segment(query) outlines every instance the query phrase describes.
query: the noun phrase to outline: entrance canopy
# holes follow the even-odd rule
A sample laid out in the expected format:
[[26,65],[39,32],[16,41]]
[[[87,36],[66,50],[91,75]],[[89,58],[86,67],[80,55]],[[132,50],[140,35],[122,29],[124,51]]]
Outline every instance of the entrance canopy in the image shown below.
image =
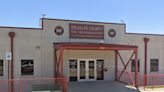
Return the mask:
[[[135,55],[135,79],[133,80],[131,75],[129,74],[131,73],[128,73],[129,77],[132,82],[137,88],[137,81],[138,59],[138,48],[137,46],[127,45],[110,44],[106,44],[90,43],[54,43],[54,65],[55,77],[58,77],[63,76],[63,51],[66,50],[111,50],[115,51],[115,80],[119,80],[122,75],[122,73],[126,70],[127,73],[127,66],[131,60],[132,56]],[[129,60],[128,60],[126,64],[124,63],[120,54],[119,53],[120,50],[134,51],[132,55]],[[124,68],[118,78],[117,73],[117,58],[120,57],[120,59],[124,67]],[[57,59],[57,51],[59,51],[59,59]]]
[[54,43],[54,49],[58,49],[56,50],[60,49],[64,49],[75,50],[133,50],[137,51],[137,46],[128,45],[124,45],[110,44],[104,44],[90,43]]

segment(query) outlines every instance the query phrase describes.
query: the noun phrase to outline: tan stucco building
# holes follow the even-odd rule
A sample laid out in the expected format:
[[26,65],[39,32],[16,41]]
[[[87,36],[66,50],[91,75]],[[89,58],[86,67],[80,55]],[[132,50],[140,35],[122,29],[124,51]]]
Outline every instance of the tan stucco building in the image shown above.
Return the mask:
[[[11,27],[0,27],[0,57],[1,61],[0,72],[0,79],[5,79],[12,78],[16,79],[25,78],[49,77],[53,78],[55,75],[54,52],[54,45],[62,43],[72,44],[70,43],[79,44],[112,44],[122,46],[120,45],[127,46],[138,46],[138,57],[139,61],[138,66],[140,75],[145,73],[145,56],[147,62],[147,74],[163,74],[164,72],[164,37],[163,35],[146,34],[130,33],[126,33],[126,25],[122,23],[106,23],[102,22],[82,21],[72,20],[54,19],[42,18],[41,21],[41,28],[33,28]],[[76,50],[66,49],[63,52],[63,74],[67,77],[69,81],[88,81],[111,80],[115,80],[116,74],[115,54],[115,50],[103,50],[103,46],[101,51],[97,49],[93,50],[85,50],[81,49]],[[127,61],[132,53],[133,51],[127,51],[119,51],[123,61]],[[135,63],[130,62],[126,69],[130,72],[134,72],[134,67]],[[120,59],[118,59],[118,63],[117,68],[118,71],[122,71],[124,67],[122,64]],[[6,53],[11,51],[13,60],[6,60]],[[13,70],[10,66],[11,70],[8,73],[8,62],[13,62]],[[10,32],[16,34],[13,38],[9,36]],[[60,57],[60,52],[58,50],[57,57]],[[145,55],[145,49],[147,49],[147,55]],[[145,42],[144,39],[150,40],[147,42]],[[132,59],[136,58],[133,55]],[[145,48],[145,43],[147,45]]]

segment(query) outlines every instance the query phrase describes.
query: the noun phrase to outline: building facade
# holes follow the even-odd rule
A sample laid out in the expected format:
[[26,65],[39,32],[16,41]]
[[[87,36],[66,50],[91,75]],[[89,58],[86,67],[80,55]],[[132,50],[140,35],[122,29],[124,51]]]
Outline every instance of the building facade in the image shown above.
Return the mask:
[[[54,53],[54,44],[66,43],[87,44],[110,44],[132,46],[138,46],[138,72],[141,74],[145,74],[145,56],[147,61],[146,72],[148,74],[164,74],[164,61],[163,63],[164,57],[164,36],[162,35],[147,34],[131,33],[126,33],[126,25],[122,23],[109,23],[86,21],[68,20],[41,18],[41,28],[32,28],[10,27],[0,27],[0,79],[6,79],[11,78],[18,79],[22,78],[53,77],[55,76]],[[71,81],[87,81],[110,80],[115,80],[116,73],[115,66],[116,68],[115,61],[115,50],[73,50],[67,49],[63,51],[63,71],[64,75]],[[133,56],[127,68],[128,71],[133,72],[135,71],[135,61]],[[122,57],[123,61],[127,61],[132,53],[132,51],[129,52],[119,51]],[[121,59],[118,59],[118,66],[117,70],[121,72],[124,67],[121,63]],[[11,52],[12,60],[7,60],[7,54]],[[144,39],[148,39],[147,45],[145,48],[145,43]],[[13,67],[8,68],[10,61],[11,65],[13,62]],[[58,51],[57,53],[58,58],[60,53]],[[12,33],[16,34],[12,37],[11,35]],[[145,55],[145,50],[147,47],[146,51],[147,55]],[[12,71],[7,71],[10,69]]]

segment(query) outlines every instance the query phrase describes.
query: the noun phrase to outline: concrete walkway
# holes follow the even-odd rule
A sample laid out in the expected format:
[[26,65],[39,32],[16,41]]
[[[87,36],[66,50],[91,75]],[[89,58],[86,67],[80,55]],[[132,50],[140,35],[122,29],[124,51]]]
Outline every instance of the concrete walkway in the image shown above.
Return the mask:
[[152,88],[146,88],[145,91],[143,87],[141,87],[139,88],[141,92],[164,92],[164,87],[160,87]]
[[90,82],[70,82],[69,85],[69,91],[67,92],[141,92],[137,90],[133,87],[117,82],[113,81],[92,81]]

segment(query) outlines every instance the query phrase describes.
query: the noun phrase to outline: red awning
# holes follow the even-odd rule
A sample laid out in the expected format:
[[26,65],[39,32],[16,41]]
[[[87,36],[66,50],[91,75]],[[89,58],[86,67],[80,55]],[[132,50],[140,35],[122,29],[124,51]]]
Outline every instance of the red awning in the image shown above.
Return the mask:
[[54,48],[57,49],[61,49],[62,47],[62,49],[77,50],[137,50],[138,47],[137,46],[129,45],[125,45],[111,44],[104,44],[90,43],[54,43]]
[[[112,44],[106,44],[90,43],[54,43],[54,65],[55,63],[54,68],[55,74],[57,74],[57,76],[62,75],[63,77],[63,51],[66,50],[114,50],[115,52],[115,56],[116,60],[115,58],[116,63],[114,64],[116,64],[115,73],[116,81],[117,79],[119,80],[122,75],[124,71],[127,71],[129,77],[133,84],[137,87],[137,83],[138,77],[137,79],[138,73],[137,75],[138,65],[137,67],[138,63],[138,46],[128,45]],[[128,71],[127,69],[127,65],[128,65],[133,55],[135,55],[135,76],[134,81],[131,75]],[[127,50],[131,51],[130,50],[134,51],[133,53],[127,62],[128,63],[124,63],[124,62],[122,58],[118,51],[120,50]],[[117,57],[119,56],[122,63],[124,67],[124,68],[118,78],[117,73]],[[57,50],[59,50],[59,58],[57,61]]]

